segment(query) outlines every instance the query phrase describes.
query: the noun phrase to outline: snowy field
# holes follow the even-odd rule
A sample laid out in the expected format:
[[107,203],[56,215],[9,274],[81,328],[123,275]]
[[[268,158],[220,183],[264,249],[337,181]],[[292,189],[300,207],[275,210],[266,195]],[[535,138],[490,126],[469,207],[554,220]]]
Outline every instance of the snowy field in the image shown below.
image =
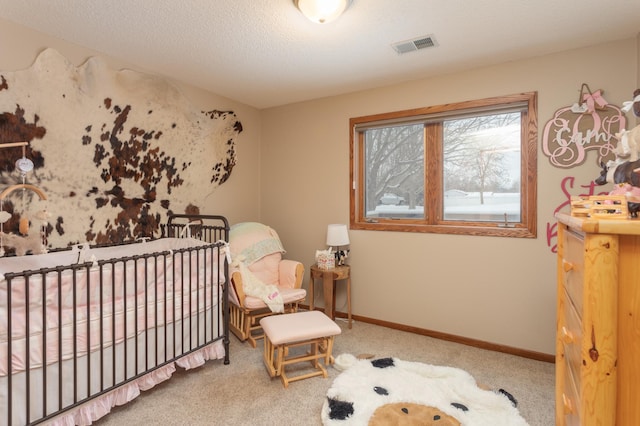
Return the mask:
[[[484,193],[484,204],[480,204],[480,193],[475,193],[460,193],[462,195],[444,198],[444,220],[487,221],[504,221],[506,213],[508,222],[520,222],[520,193]],[[424,206],[416,206],[411,210],[408,205],[378,205],[374,211],[368,212],[367,217],[372,218],[378,217],[383,218],[423,218]]]

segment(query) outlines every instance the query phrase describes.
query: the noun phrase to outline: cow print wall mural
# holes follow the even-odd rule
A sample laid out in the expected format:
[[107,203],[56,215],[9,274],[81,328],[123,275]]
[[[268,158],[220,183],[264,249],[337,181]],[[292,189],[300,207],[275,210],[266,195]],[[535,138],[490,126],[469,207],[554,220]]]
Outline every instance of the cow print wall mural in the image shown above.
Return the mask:
[[[100,58],[93,57],[77,68],[54,49],[45,49],[29,69],[12,72],[0,72],[0,144],[27,140],[26,157],[34,162],[34,170],[25,176],[26,182],[40,188],[47,196],[46,202],[30,191],[14,191],[2,204],[2,209],[13,215],[4,225],[4,232],[17,232],[21,212],[46,210],[50,213],[48,247],[62,247],[79,242],[102,243],[120,242],[144,236],[159,235],[159,226],[168,214],[198,211],[205,197],[229,178],[236,161],[234,141],[243,128],[233,111],[202,111],[196,108],[166,79],[129,70],[111,71]],[[22,147],[0,149],[0,191],[10,185],[23,182],[15,167],[16,160],[22,157]]]

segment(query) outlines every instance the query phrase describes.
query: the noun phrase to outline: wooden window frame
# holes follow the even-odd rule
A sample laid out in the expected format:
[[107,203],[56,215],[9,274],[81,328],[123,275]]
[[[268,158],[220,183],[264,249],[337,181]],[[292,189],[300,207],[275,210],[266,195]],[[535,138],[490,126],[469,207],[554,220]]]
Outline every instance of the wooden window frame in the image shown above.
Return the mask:
[[[412,232],[528,238],[535,238],[537,234],[537,91],[517,94],[373,115],[351,118],[349,123],[350,133],[350,229],[366,230]],[[433,117],[442,116],[455,117],[471,112],[481,112],[517,105],[523,105],[521,125],[521,138],[520,221],[507,223],[497,222],[446,221],[441,218],[443,209],[442,160],[442,139],[437,127],[425,126],[424,168],[425,172],[425,181],[431,184],[424,186],[424,218],[413,219],[380,218],[372,220],[365,217],[364,130],[377,123],[411,122],[420,117]],[[429,143],[435,141],[440,143]]]

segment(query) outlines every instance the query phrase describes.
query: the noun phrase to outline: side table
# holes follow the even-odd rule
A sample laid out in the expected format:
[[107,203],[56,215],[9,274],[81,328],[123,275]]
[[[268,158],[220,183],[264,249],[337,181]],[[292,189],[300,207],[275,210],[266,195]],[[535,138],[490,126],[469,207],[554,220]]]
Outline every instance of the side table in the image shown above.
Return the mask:
[[310,310],[314,310],[314,294],[315,280],[322,277],[323,287],[324,306],[325,314],[333,320],[335,319],[335,288],[337,281],[346,280],[347,286],[348,326],[350,330],[352,326],[351,299],[351,290],[350,265],[341,265],[331,269],[321,269],[315,264],[310,267],[310,280],[309,284],[310,296]]

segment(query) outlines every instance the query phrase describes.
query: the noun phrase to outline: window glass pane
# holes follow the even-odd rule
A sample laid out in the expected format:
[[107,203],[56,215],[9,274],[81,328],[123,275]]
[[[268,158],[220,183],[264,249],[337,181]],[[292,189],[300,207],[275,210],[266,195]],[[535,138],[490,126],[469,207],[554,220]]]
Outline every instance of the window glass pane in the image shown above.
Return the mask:
[[443,218],[448,221],[497,222],[520,222],[521,218],[520,206],[521,146],[521,113],[513,112],[449,120],[443,121]]
[[537,234],[536,195],[537,93],[530,92],[498,97],[350,118],[350,177],[350,225],[352,229],[526,238],[535,238]]
[[383,218],[424,218],[424,124],[410,124],[369,129],[365,131],[364,161],[365,165],[365,219]]

